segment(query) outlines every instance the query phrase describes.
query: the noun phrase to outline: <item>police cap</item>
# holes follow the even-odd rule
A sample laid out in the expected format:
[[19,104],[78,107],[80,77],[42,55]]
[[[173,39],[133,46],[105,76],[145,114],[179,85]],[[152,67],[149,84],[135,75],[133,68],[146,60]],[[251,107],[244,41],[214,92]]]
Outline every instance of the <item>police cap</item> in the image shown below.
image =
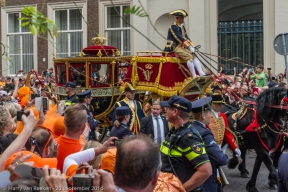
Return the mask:
[[174,95],[167,101],[160,101],[160,105],[164,107],[168,107],[170,106],[178,109],[185,112],[191,112],[191,102],[188,100],[186,98],[175,95]]
[[80,98],[91,98],[91,90],[87,90],[82,92],[81,92],[77,94],[77,97]]
[[125,106],[121,106],[121,107],[116,108],[116,115],[119,116],[124,116],[130,114],[130,110],[129,107]]
[[213,100],[212,99],[211,97],[206,97],[204,98],[203,98],[196,100],[192,102],[192,112],[195,113],[203,112],[207,110],[211,110],[210,105],[209,107],[209,103]]
[[68,87],[72,88],[76,88],[76,84],[73,82],[67,82],[67,85],[66,83],[65,88]]

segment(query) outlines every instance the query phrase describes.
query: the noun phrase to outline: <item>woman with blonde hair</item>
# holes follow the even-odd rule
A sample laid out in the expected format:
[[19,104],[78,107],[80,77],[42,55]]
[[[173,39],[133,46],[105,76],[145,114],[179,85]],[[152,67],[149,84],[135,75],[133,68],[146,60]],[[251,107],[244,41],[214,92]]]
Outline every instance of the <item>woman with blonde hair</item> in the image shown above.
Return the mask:
[[123,137],[129,135],[129,136],[133,135],[131,131],[127,125],[130,119],[130,109],[126,106],[122,106],[117,108],[115,113],[116,115],[116,119],[114,123],[114,126],[111,131],[110,136],[113,136],[118,138],[119,139],[123,139]]

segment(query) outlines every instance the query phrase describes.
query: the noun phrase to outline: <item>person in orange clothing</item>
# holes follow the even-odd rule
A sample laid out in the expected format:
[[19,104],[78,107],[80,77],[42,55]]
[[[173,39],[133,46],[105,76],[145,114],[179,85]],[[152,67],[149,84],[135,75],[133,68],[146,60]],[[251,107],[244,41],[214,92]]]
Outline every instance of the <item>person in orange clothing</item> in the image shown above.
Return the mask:
[[81,104],[74,104],[76,105],[69,106],[65,111],[64,115],[65,133],[64,135],[57,138],[56,141],[59,145],[58,150],[58,158],[57,156],[58,163],[57,167],[62,173],[63,169],[63,165],[65,158],[69,155],[80,151],[82,147],[82,146],[79,140],[81,135],[85,129],[85,124],[87,120],[87,114],[85,109],[83,105]]
[[[237,158],[241,156],[241,152],[238,147],[233,135],[230,129],[229,128],[228,121],[226,116],[224,113],[220,112],[222,108],[222,104],[226,104],[225,103],[222,96],[218,93],[214,93],[212,96],[212,111],[214,115],[212,115],[211,120],[211,121],[208,127],[212,133],[214,137],[216,144],[221,148],[222,143],[224,138],[225,138],[228,144],[231,148],[236,154]],[[222,148],[222,150],[225,154],[226,148],[227,150],[227,145]]]

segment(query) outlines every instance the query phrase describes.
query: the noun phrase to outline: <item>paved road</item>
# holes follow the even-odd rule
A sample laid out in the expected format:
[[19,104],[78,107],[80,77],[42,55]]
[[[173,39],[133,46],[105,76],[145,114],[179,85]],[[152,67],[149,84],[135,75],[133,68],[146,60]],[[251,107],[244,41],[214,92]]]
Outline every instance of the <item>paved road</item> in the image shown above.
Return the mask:
[[[224,187],[224,192],[246,192],[246,184],[248,183],[249,179],[250,178],[242,178],[239,171],[238,171],[237,167],[234,169],[228,169],[227,166],[222,167],[230,184]],[[268,175],[269,173],[267,169],[263,163],[262,164],[259,174],[258,173],[256,188],[261,192],[277,192],[277,190],[269,190],[268,181]],[[247,156],[247,161],[246,166],[247,164],[247,169],[250,173],[249,176],[251,176],[253,168],[256,155],[255,152],[250,152]],[[231,154],[227,149],[227,153],[229,157],[229,159],[231,158]]]

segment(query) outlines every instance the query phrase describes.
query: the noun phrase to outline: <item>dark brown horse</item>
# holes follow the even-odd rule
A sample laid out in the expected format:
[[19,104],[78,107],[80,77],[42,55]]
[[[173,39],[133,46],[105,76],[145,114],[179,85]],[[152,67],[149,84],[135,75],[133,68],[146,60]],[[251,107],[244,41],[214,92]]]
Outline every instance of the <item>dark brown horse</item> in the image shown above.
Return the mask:
[[[245,149],[254,149],[257,155],[252,174],[251,178],[246,186],[247,191],[252,192],[257,192],[256,183],[257,176],[261,166],[262,162],[263,162],[269,171],[269,185],[270,189],[277,189],[277,173],[272,160],[269,155],[269,153],[273,152],[281,147],[282,131],[286,131],[282,123],[287,121],[287,111],[279,107],[282,105],[287,105],[287,102],[283,102],[287,95],[287,90],[283,88],[271,88],[266,90],[258,96],[256,101],[257,119],[259,125],[258,128],[253,131],[246,131],[247,126],[251,124],[253,116],[253,110],[248,110],[246,115],[237,123],[236,130],[233,126],[235,122],[232,117],[228,115],[228,120],[230,128],[235,131],[236,135],[240,138],[240,145],[242,141],[244,145],[240,146],[241,152],[243,152],[241,156],[243,161],[238,167],[241,173],[248,172],[246,168],[245,161],[245,156],[246,152]],[[231,167],[231,161],[230,164]]]

